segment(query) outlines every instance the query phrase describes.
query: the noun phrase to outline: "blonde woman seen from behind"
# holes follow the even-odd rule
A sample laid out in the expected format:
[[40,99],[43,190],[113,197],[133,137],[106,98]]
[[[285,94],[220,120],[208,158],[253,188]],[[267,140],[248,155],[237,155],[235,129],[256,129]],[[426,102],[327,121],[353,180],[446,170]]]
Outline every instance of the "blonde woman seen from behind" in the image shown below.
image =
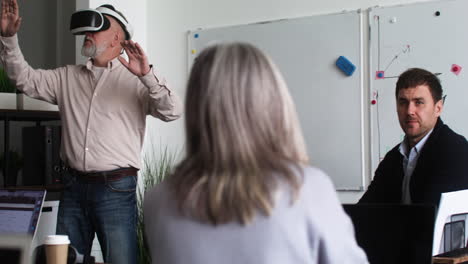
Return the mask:
[[193,66],[188,83],[185,106],[186,144],[186,156],[169,177],[146,194],[144,203],[145,231],[153,263],[174,264],[189,263],[193,264],[244,263],[261,264],[340,263],[368,263],[365,254],[355,241],[352,223],[343,210],[338,200],[333,186],[327,175],[318,169],[307,165],[308,159],[295,108],[287,87],[279,71],[270,59],[258,49],[248,44],[235,43],[217,45],[205,49],[197,58]]

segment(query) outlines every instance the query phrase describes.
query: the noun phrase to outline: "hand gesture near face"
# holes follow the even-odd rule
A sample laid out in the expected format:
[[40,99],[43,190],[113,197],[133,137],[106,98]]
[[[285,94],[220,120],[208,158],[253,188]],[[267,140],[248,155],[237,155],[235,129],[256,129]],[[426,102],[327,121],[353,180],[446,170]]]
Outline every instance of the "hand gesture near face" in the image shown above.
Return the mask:
[[130,40],[124,40],[121,44],[127,54],[129,61],[127,62],[124,58],[120,56],[119,59],[124,66],[131,72],[137,76],[141,77],[145,75],[150,71],[150,67],[146,55],[143,50],[139,44]]
[[21,21],[21,17],[19,16],[19,12],[18,5],[16,0],[2,0],[1,5],[2,10],[1,17],[1,35],[5,37],[10,37],[16,34],[18,31],[20,27]]

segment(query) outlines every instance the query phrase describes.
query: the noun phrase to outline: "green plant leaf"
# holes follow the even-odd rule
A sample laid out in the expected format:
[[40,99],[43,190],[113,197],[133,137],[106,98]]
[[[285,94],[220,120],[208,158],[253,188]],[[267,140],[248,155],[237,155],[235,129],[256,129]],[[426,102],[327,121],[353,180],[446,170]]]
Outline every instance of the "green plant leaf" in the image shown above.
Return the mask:
[[0,93],[16,93],[16,88],[8,77],[5,71],[1,68],[0,69]]
[[[16,150],[10,149],[8,152],[8,165],[11,170],[17,171],[23,167],[23,159],[21,155]],[[0,169],[4,168],[5,162],[5,156],[3,152],[0,155]]]
[[137,197],[138,195],[137,206],[138,210],[137,221],[137,239],[139,252],[138,253],[138,264],[151,264],[151,258],[148,246],[146,243],[144,234],[145,230],[144,223],[143,201],[145,192],[160,182],[168,175],[172,172],[178,153],[179,152],[171,152],[167,147],[160,147],[158,150],[151,142],[151,153],[146,153],[143,159],[143,167],[139,174],[143,184],[138,188]]

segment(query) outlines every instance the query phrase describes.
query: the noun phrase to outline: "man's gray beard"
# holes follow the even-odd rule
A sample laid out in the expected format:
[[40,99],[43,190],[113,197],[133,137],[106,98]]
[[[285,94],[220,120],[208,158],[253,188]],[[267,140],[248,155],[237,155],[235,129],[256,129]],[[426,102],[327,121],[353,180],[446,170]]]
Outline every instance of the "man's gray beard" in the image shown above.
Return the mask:
[[82,47],[81,54],[86,57],[94,58],[96,55],[96,45],[94,43],[90,46],[87,46],[83,45]]
[[93,45],[87,46],[83,44],[81,52],[82,55],[86,57],[94,58],[100,56],[106,49],[107,44],[105,43],[101,44],[103,45],[97,46],[93,41],[92,44]]

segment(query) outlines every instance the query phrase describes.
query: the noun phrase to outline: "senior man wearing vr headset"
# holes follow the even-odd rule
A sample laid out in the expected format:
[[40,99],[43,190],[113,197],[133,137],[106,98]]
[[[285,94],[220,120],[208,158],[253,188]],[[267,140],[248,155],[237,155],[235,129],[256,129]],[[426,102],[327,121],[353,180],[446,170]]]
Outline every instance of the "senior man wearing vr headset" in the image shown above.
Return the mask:
[[[78,11],[72,15],[70,27],[73,34],[85,34],[85,38],[82,49],[82,54],[90,58],[86,65],[71,65],[51,70],[35,70],[25,61],[18,44],[17,33],[20,27],[21,21],[16,0],[2,0],[0,51],[0,58],[8,75],[18,88],[28,96],[46,101],[59,106],[62,123],[61,157],[68,166],[63,177],[65,187],[59,209],[57,233],[66,234],[70,237],[72,245],[82,254],[89,256],[95,232],[98,237],[106,263],[136,263],[137,256],[136,225],[136,190],[137,172],[141,164],[141,151],[145,130],[146,115],[151,115],[165,121],[170,121],[179,118],[182,108],[179,98],[168,87],[165,81],[156,74],[150,65],[142,48],[131,40],[132,30],[130,25],[123,15],[110,5],[104,5],[94,9]],[[128,61],[121,57],[123,50],[128,54]]]

